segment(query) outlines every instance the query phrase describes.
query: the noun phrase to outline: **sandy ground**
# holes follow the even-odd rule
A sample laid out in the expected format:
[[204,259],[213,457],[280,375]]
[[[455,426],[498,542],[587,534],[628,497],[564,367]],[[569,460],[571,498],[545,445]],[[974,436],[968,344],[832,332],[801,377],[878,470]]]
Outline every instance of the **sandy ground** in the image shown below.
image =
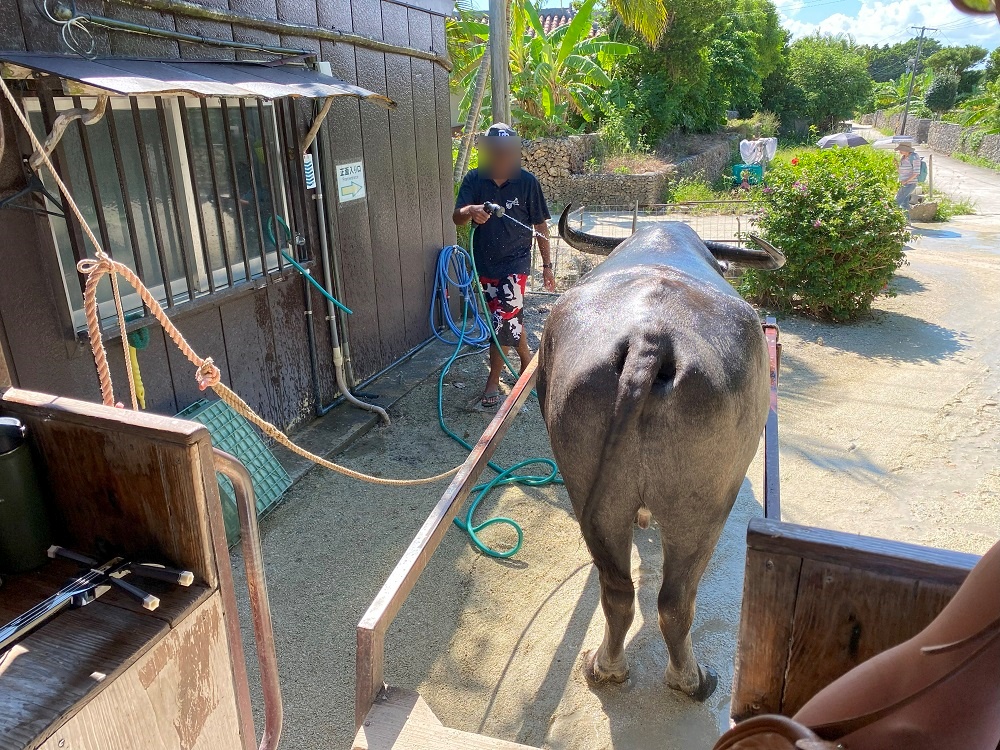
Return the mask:
[[[994,174],[938,157],[938,185],[946,168],[954,172],[955,187],[992,183],[979,198],[982,215],[919,229],[894,288],[899,296],[880,301],[872,318],[854,326],[827,326],[796,318],[780,319],[784,348],[780,410],[783,507],[786,520],[982,553],[995,541],[1000,518],[1000,179]],[[758,455],[701,588],[693,636],[697,654],[721,672],[720,688],[706,705],[697,705],[664,687],[665,649],[654,622],[661,553],[655,530],[637,532],[633,560],[640,601],[627,648],[633,671],[626,685],[593,691],[580,673],[580,652],[598,646],[602,633],[596,578],[562,488],[510,489],[486,501],[484,511],[514,517],[525,529],[524,550],[511,562],[498,562],[476,554],[458,529],[451,530],[391,630],[387,650],[387,680],[420,691],[445,724],[549,749],[690,750],[709,747],[727,720],[747,520],[760,512],[761,463]],[[263,539],[285,697],[286,730],[283,748],[349,748],[353,725],[354,628],[364,610],[439,496],[442,487],[402,490],[370,486],[314,471],[291,490],[285,504],[263,522]],[[435,416],[436,382],[420,386],[395,409],[393,426],[370,433],[341,458],[352,467],[389,476],[429,475],[463,460],[463,451],[440,433]],[[445,388],[447,420],[460,432],[477,438],[491,416],[473,406],[486,373],[481,357],[462,359]],[[537,404],[530,401],[497,454],[500,464],[550,453]],[[536,334],[552,298],[535,297],[532,321]],[[487,532],[497,545],[511,540],[510,531]]]

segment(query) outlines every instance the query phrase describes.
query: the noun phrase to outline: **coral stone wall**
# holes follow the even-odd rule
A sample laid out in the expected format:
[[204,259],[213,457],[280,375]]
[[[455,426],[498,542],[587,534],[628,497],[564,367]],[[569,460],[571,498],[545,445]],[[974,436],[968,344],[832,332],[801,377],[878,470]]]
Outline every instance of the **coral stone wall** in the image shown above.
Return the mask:
[[685,177],[697,175],[709,181],[714,180],[734,163],[734,138],[727,139],[699,153],[683,159],[661,171],[642,174],[592,173],[586,171],[587,162],[594,154],[598,143],[596,134],[561,138],[541,139],[526,142],[522,154],[523,167],[538,177],[549,203],[557,207],[572,203],[578,205],[647,205],[663,202],[666,190],[671,181]]
[[[1000,165],[1000,135],[988,135],[981,130],[974,128],[965,128],[959,124],[921,118],[908,118],[906,130],[906,135],[913,135],[919,143],[925,143],[932,148],[947,155],[962,153],[982,158]],[[884,111],[866,114],[861,117],[862,124],[871,125],[882,130],[896,132],[899,128],[901,117],[900,112],[887,117]]]

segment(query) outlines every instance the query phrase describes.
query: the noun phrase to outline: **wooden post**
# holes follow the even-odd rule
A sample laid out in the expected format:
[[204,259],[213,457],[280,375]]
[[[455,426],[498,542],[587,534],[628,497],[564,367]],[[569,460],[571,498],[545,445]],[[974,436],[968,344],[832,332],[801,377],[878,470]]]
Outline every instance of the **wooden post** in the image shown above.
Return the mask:
[[489,15],[490,27],[489,42],[491,73],[492,122],[503,122],[511,125],[510,88],[510,46],[509,9],[508,0],[489,0]]

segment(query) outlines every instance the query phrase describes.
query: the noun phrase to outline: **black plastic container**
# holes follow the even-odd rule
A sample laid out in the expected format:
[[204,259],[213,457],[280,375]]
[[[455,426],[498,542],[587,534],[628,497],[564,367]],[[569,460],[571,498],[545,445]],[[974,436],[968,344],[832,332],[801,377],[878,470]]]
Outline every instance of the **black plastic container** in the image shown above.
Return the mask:
[[51,541],[51,532],[45,499],[30,447],[26,438],[26,429],[18,419],[0,416],[0,573],[16,573],[31,570],[44,564],[48,560],[47,551]]

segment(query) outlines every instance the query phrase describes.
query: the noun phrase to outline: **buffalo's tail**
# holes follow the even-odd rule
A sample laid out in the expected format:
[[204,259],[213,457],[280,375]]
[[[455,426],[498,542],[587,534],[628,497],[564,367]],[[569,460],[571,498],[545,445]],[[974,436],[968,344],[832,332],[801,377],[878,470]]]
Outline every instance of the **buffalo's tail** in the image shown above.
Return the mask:
[[[620,458],[627,435],[635,430],[645,402],[652,394],[658,397],[667,394],[672,388],[677,369],[672,346],[649,340],[646,336],[639,335],[625,341],[617,356],[616,367],[619,377],[613,412],[605,437],[596,473],[582,511],[580,520],[581,528],[599,569],[606,578],[614,569],[612,552],[607,546],[607,541],[597,528],[595,517],[601,504],[614,488],[607,486],[618,473],[611,470]],[[614,579],[605,582],[613,585],[632,585],[630,571],[625,569],[610,576]],[[627,521],[631,527],[633,516]]]

